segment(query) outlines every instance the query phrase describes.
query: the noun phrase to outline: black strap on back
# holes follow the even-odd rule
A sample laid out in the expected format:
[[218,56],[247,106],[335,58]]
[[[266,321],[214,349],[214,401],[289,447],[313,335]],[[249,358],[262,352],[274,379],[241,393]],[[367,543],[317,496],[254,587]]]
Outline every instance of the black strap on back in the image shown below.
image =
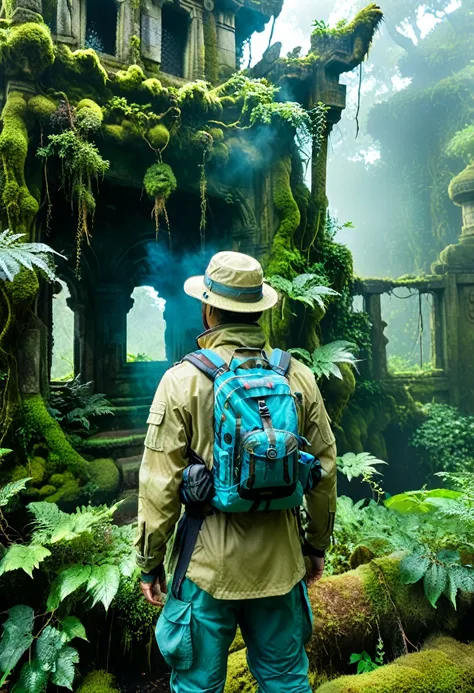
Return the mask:
[[204,521],[205,513],[191,515],[185,512],[179,523],[175,540],[175,545],[179,545],[179,556],[174,573],[172,585],[172,593],[175,598],[179,599],[181,587],[186,575],[194,550],[200,530]]

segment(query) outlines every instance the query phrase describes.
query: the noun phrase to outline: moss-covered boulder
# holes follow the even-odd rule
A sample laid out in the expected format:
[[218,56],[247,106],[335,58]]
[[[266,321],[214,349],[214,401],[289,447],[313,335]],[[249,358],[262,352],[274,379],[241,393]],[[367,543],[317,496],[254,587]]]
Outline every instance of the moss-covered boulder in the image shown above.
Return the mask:
[[416,644],[432,632],[442,629],[446,632],[455,634],[472,611],[471,601],[466,598],[466,602],[455,612],[447,599],[442,599],[435,610],[425,597],[422,584],[401,585],[399,572],[400,556],[394,555],[376,560],[344,574],[325,578],[311,587],[309,591],[314,617],[313,635],[308,650],[312,670],[331,672],[340,670],[346,665],[352,652],[374,651],[379,628],[384,641],[387,654],[393,656],[399,653],[403,644],[400,625],[411,642]]
[[380,668],[370,673],[359,675],[345,676],[325,684],[316,689],[318,693],[460,693],[471,693],[474,689],[474,645],[465,645],[445,636],[427,642],[423,651],[401,657],[391,664]]
[[116,465],[112,459],[98,459],[91,462],[89,466],[90,481],[92,488],[91,500],[95,504],[106,504],[110,503],[116,498],[120,488],[120,473]]

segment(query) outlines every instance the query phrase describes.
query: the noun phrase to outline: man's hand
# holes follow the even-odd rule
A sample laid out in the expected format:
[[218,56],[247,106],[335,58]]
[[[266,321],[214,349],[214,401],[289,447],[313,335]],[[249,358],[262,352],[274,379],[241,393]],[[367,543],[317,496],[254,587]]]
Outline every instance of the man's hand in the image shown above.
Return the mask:
[[310,564],[307,574],[307,582],[308,586],[310,586],[321,579],[323,575],[325,564],[325,560],[323,557],[309,556]]
[[141,581],[140,584],[141,590],[147,602],[156,607],[161,608],[164,606],[164,602],[163,595],[167,593],[167,587],[166,580],[160,582],[157,577],[154,583],[149,582],[145,582]]

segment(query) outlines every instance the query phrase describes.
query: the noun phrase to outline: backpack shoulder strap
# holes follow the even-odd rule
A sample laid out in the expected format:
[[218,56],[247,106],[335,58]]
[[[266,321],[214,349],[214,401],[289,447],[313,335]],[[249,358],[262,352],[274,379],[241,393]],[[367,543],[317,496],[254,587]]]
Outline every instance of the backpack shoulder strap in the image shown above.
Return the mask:
[[269,361],[270,365],[275,372],[282,376],[287,377],[291,362],[291,355],[287,352],[280,349],[274,349],[270,357]]
[[213,381],[217,378],[217,376],[229,370],[228,365],[220,356],[209,349],[204,349],[196,351],[185,356],[183,360],[192,364]]

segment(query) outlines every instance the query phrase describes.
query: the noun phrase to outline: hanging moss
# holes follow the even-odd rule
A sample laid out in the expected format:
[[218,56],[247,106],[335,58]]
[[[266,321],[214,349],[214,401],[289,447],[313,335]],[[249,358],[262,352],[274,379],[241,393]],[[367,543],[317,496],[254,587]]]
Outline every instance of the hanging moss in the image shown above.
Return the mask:
[[213,12],[204,11],[204,34],[205,56],[205,71],[206,79],[213,84],[217,83],[219,76],[219,70],[217,44],[217,34],[216,19]]
[[168,164],[158,163],[153,165],[147,170],[144,180],[144,186],[147,193],[155,202],[153,211],[156,227],[156,231],[158,234],[159,224],[159,219],[163,213],[167,219],[166,210],[166,202],[170,196],[177,188],[177,181],[171,168]]
[[85,678],[77,690],[77,693],[119,693],[119,689],[115,684],[115,680],[113,675],[104,671],[98,670],[89,673]]

